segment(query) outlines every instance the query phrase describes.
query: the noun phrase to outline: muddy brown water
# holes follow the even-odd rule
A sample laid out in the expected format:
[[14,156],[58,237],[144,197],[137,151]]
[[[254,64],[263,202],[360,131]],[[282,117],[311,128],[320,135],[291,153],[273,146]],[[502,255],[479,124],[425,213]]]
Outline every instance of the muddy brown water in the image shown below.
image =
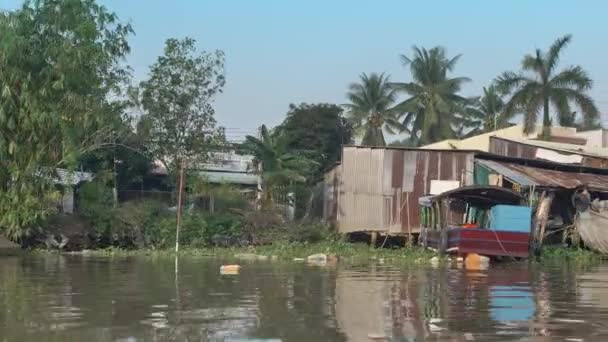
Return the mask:
[[225,276],[218,274],[222,261],[212,259],[181,257],[176,269],[175,259],[167,257],[102,257],[26,255],[0,258],[0,341],[343,341],[608,341],[608,264],[583,267],[565,264],[551,266],[523,263],[502,264],[486,272],[469,272],[457,269],[418,267],[395,267],[384,265],[339,265],[334,268],[313,267],[299,264],[263,262],[244,264],[239,275]]

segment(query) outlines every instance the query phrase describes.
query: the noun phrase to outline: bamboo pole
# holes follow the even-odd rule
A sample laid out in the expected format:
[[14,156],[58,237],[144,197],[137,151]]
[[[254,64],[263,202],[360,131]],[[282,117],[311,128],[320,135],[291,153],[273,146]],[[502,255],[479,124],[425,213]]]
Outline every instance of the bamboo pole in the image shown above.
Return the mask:
[[182,160],[180,164],[179,179],[179,184],[177,204],[177,214],[176,233],[176,237],[175,252],[178,253],[179,251],[179,237],[181,225],[182,198],[184,178],[184,161]]

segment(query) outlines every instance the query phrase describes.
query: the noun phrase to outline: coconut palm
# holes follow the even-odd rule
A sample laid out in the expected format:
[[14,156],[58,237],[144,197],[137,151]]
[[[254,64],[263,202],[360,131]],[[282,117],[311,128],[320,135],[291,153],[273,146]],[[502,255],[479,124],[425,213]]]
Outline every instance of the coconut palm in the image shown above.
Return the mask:
[[349,91],[347,94],[350,103],[345,105],[349,117],[357,134],[363,134],[362,145],[371,146],[386,146],[383,130],[390,134],[394,134],[397,131],[401,131],[401,126],[391,110],[390,109],[393,105],[396,98],[396,92],[390,87],[389,75],[372,73],[368,75],[364,73],[360,75],[360,83],[353,83],[349,85]]
[[241,152],[253,155],[256,171],[262,180],[262,207],[266,209],[271,207],[273,202],[273,192],[277,187],[306,181],[306,175],[314,167],[316,163],[298,154],[290,153],[287,149],[286,140],[280,131],[269,131],[266,126],[262,125],[260,132],[260,137],[246,136],[245,141],[241,147]]
[[508,121],[503,113],[505,104],[503,99],[500,93],[494,84],[493,84],[488,87],[483,87],[483,96],[475,102],[475,105],[467,108],[465,117],[470,122],[469,126],[474,128],[465,135],[468,136],[489,132],[510,126]]
[[512,117],[520,109],[524,115],[524,133],[530,133],[534,131],[538,114],[542,108],[543,118],[543,137],[549,137],[552,123],[550,115],[550,105],[556,110],[560,124],[566,125],[573,124],[574,116],[570,105],[575,104],[580,110],[585,122],[592,122],[598,118],[598,110],[592,98],[586,93],[592,86],[592,80],[580,66],[570,66],[560,71],[556,70],[561,53],[571,40],[571,35],[566,35],[553,43],[546,53],[539,49],[532,55],[526,55],[522,61],[522,69],[521,73],[505,72],[497,78],[498,86],[506,92],[512,93],[511,97],[505,106],[505,114]]
[[441,47],[435,47],[429,50],[413,46],[414,54],[412,58],[401,54],[401,59],[404,66],[409,66],[412,78],[412,82],[392,84],[393,89],[408,96],[406,100],[395,106],[394,110],[400,113],[403,126],[408,127],[412,134],[419,136],[419,142],[425,144],[456,136],[453,127],[462,116],[464,109],[473,102],[459,94],[463,83],[470,81],[465,77],[448,78],[448,73],[452,71],[461,55],[451,58],[447,58],[445,49]]

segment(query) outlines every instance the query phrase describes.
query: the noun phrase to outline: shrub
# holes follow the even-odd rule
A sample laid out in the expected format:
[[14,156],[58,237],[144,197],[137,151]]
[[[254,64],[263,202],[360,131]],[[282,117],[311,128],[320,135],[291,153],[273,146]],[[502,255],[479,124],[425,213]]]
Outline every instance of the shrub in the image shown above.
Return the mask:
[[161,233],[155,230],[158,224],[166,220],[165,216],[169,216],[161,202],[154,200],[145,200],[141,201],[133,201],[124,203],[118,208],[112,210],[112,224],[109,233],[112,245],[126,247],[133,245],[139,248],[148,247],[156,247],[163,239]]
[[83,218],[89,223],[94,230],[99,240],[100,240],[111,235],[113,213],[112,212],[112,201],[113,201],[111,189],[107,187],[99,182],[88,182],[90,183],[85,183],[79,188],[78,193],[79,204],[78,209]]
[[331,228],[324,224],[316,223],[318,224],[297,225],[292,227],[288,229],[288,238],[290,242],[305,242],[312,243],[319,242],[324,240],[328,240],[331,236]]

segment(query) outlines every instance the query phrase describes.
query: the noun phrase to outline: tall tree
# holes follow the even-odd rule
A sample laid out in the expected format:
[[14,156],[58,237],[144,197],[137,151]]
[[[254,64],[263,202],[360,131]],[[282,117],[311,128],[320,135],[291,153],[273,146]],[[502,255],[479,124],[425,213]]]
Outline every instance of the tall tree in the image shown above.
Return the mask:
[[80,155],[96,147],[111,130],[107,129],[108,115],[114,115],[115,108],[110,98],[114,99],[129,74],[121,64],[129,50],[127,38],[132,31],[130,26],[120,23],[115,14],[108,11],[93,0],[39,0],[27,1],[17,11],[0,13],[0,142],[0,230],[16,240],[32,231],[52,209],[50,200],[55,192],[50,180],[56,166],[75,167]]
[[169,170],[175,172],[179,163],[185,160],[195,163],[206,159],[211,149],[216,147],[224,141],[223,129],[217,127],[214,115],[213,101],[216,95],[221,92],[225,83],[224,70],[224,55],[221,51],[197,53],[194,38],[168,39],[165,45],[164,54],[151,66],[149,78],[141,83],[139,91],[133,90],[132,97],[135,103],[140,105],[144,112],[137,129],[148,138],[148,147],[155,157],[162,161]]
[[346,106],[350,119],[357,134],[363,134],[362,145],[371,146],[386,146],[383,130],[385,130],[392,135],[395,130],[401,130],[401,126],[390,109],[396,99],[396,93],[390,86],[390,78],[383,73],[379,74],[373,73],[369,75],[364,73],[360,75],[360,83],[354,83],[350,84],[347,97],[350,102]]
[[409,66],[412,78],[411,82],[392,83],[393,89],[409,97],[395,106],[394,110],[400,113],[402,124],[413,135],[418,136],[420,144],[426,144],[455,136],[454,125],[458,124],[467,106],[471,104],[471,100],[459,95],[462,85],[470,80],[465,77],[448,78],[448,73],[452,72],[461,55],[451,58],[447,57],[445,49],[441,47],[435,47],[429,50],[423,48],[413,47],[414,54],[412,58],[401,54],[401,59],[404,66]]
[[288,185],[291,183],[302,183],[307,181],[306,175],[310,173],[311,168],[315,166],[315,162],[297,153],[291,153],[287,147],[286,136],[279,130],[269,131],[265,125],[262,125],[260,132],[260,137],[247,136],[245,141],[241,147],[241,151],[254,156],[256,169],[262,179],[262,208],[267,209],[273,205],[273,192],[280,186]]
[[543,128],[542,135],[546,137],[550,136],[550,130],[552,123],[550,112],[551,104],[556,111],[559,122],[563,125],[571,125],[574,121],[574,116],[571,108],[571,104],[578,106],[585,122],[590,123],[598,118],[598,110],[593,100],[586,92],[591,89],[593,82],[586,72],[579,66],[570,66],[558,72],[557,67],[560,56],[564,49],[571,42],[571,34],[558,39],[552,44],[546,53],[537,48],[534,54],[525,56],[522,61],[522,71],[518,73],[512,72],[505,72],[497,78],[499,88],[512,94],[505,106],[505,114],[510,117],[517,113],[520,108],[524,115],[524,133],[534,132],[538,114],[542,111],[542,122]]
[[469,121],[468,126],[473,128],[465,136],[470,136],[493,131],[504,128],[509,126],[509,122],[504,114],[505,103],[500,93],[494,84],[483,88],[483,96],[475,102],[473,106],[467,107],[465,114],[465,118]]
[[308,104],[304,103],[297,105],[290,105],[286,118],[278,128],[284,136],[287,149],[301,154],[319,164],[310,180],[314,182],[318,181],[325,170],[337,162],[341,156],[341,149],[343,144],[348,144],[352,142],[352,125],[342,116],[343,110],[340,106],[330,104]]

